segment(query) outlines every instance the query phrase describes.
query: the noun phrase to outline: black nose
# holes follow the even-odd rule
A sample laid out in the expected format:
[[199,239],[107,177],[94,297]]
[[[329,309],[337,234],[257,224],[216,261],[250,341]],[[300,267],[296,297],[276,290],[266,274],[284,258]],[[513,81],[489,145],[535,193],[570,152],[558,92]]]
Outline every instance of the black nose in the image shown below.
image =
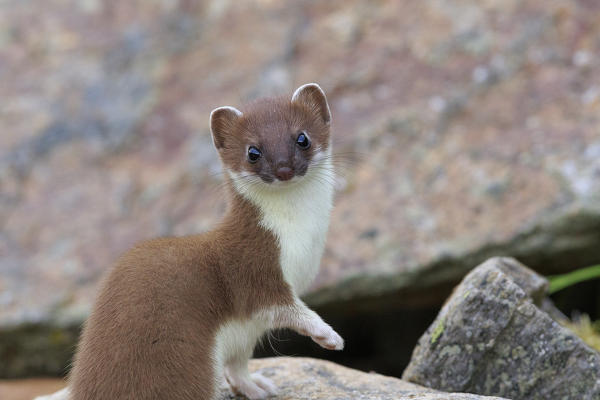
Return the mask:
[[275,174],[278,179],[282,181],[286,181],[291,179],[292,177],[293,179],[294,174],[293,170],[289,167],[285,166],[281,167],[278,167]]

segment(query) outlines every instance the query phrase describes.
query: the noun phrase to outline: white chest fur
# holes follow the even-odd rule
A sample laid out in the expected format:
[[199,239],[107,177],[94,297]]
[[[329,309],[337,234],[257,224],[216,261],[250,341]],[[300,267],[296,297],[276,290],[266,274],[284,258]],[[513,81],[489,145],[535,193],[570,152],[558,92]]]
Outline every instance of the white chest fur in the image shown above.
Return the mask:
[[[249,185],[243,181],[239,175],[231,174],[237,190],[259,208],[261,213],[261,225],[272,232],[277,239],[280,250],[279,260],[284,277],[297,296],[308,288],[318,271],[327,233],[334,192],[334,172],[328,157],[324,158],[304,176],[289,185],[273,183],[273,186],[260,182]],[[265,331],[273,327],[267,313],[260,312],[245,321],[232,320],[221,326],[216,338],[215,359],[217,367],[234,364],[236,359],[246,359],[251,356],[255,344]]]
[[261,225],[272,232],[278,240],[280,251],[279,259],[284,277],[298,296],[308,288],[317,274],[325,242],[333,200],[334,186],[334,175],[333,168],[327,157],[316,165],[310,168],[304,177],[295,178],[290,184],[276,183],[271,185],[263,184],[244,186],[242,194],[259,207],[261,214]]

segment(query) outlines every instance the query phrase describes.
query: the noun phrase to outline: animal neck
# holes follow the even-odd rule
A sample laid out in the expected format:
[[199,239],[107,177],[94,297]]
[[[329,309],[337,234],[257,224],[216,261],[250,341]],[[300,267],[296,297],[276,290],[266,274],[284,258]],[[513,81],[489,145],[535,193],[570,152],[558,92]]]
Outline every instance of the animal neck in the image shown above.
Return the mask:
[[329,218],[333,203],[334,183],[335,178],[332,164],[327,160],[323,160],[319,164],[308,171],[306,175],[287,185],[276,185],[262,184],[250,185],[240,184],[238,179],[232,179],[232,186],[236,192],[256,206],[259,211],[258,224],[273,233],[278,242],[280,253],[280,263],[286,280],[295,291],[300,293],[307,289],[317,273],[329,223]]

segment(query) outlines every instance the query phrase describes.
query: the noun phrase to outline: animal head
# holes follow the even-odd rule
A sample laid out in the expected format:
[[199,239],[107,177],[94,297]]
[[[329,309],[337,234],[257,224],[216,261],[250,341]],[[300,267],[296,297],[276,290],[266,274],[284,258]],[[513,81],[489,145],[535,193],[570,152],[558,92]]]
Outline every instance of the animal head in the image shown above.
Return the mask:
[[328,158],[330,151],[330,128],[331,116],[326,97],[322,89],[314,82],[299,87],[290,98],[270,98],[258,100],[241,111],[231,106],[220,107],[212,111],[210,118],[210,126],[214,144],[226,170],[235,181],[253,184],[276,186],[285,186],[302,179],[311,169],[317,169],[320,163]]

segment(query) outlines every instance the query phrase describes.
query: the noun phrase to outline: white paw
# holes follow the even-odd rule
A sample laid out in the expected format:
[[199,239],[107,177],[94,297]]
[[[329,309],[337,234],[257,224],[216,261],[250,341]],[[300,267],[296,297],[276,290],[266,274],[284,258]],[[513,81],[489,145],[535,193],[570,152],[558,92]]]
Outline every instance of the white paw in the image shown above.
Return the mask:
[[256,385],[257,385],[265,391],[271,396],[275,396],[278,392],[276,387],[274,383],[269,379],[265,377],[261,374],[257,372],[251,374],[251,378]]
[[311,334],[311,338],[318,344],[324,348],[331,350],[342,350],[344,347],[344,341],[329,325],[324,325],[317,329]]
[[270,396],[269,395],[266,391],[262,389],[255,384],[251,385],[245,385],[242,390],[241,388],[239,393],[247,397],[248,399],[253,400],[261,400],[265,399]]
[[223,390],[228,391],[232,390],[231,384],[230,384],[226,373],[223,373],[221,377],[217,381],[218,386],[220,390]]
[[260,400],[265,399],[270,396],[270,393],[253,380],[255,379],[249,375],[243,376],[232,374],[228,370],[225,375],[227,380],[231,386],[232,390],[237,394],[241,394],[251,400]]

